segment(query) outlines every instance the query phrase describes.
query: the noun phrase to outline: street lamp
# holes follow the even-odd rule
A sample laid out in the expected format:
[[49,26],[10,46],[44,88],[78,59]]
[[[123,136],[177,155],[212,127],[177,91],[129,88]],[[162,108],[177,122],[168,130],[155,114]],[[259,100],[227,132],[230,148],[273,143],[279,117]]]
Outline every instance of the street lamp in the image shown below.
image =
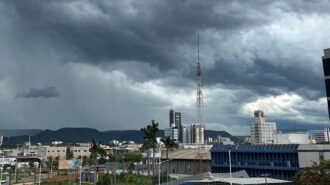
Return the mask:
[[41,183],[41,167],[42,157],[40,157],[39,160],[40,160],[39,165],[40,166],[39,171],[39,180],[38,184],[40,185]]
[[232,174],[231,161],[231,151],[229,148],[229,163],[230,177],[230,185],[232,185]]
[[161,138],[159,137],[157,137],[156,140],[158,144],[159,148],[159,153],[160,157],[159,155],[158,168],[158,184],[160,185],[160,172],[161,158]]
[[80,178],[79,185],[81,185],[81,181],[82,171],[82,159],[83,161],[82,154],[82,148],[80,148],[80,176],[79,180]]
[[[168,163],[174,159],[168,159],[169,160],[161,161],[161,162],[159,162],[159,164],[165,163],[168,162]],[[167,173],[167,181],[166,181],[168,185],[168,176],[169,176],[169,173]],[[167,169],[167,170],[169,170]],[[168,171],[167,172],[168,172]],[[171,183],[172,183],[172,182]]]
[[15,181],[17,184],[17,174],[18,162],[18,158],[16,158],[15,167],[15,173],[14,178],[15,176]]
[[268,185],[267,177],[271,174],[262,174],[259,176],[264,177],[265,177],[265,184]]
[[2,155],[1,166],[1,170],[0,174],[1,172],[0,179],[0,184],[2,184],[2,176],[3,170],[3,166],[4,160],[3,162],[4,154],[4,150],[2,150]]

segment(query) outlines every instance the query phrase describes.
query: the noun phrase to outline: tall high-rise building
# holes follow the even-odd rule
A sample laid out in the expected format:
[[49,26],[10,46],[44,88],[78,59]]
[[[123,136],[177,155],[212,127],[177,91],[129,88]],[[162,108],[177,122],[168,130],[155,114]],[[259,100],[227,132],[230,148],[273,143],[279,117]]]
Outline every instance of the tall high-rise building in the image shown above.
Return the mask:
[[178,130],[178,141],[180,141],[181,143],[182,139],[182,135],[181,128],[182,130],[181,126],[182,128],[181,121],[181,113],[179,112],[175,112],[175,126]]
[[327,101],[328,105],[328,109],[329,121],[330,119],[330,48],[326,49],[324,49],[324,56],[322,58],[323,62],[324,76],[326,89]]
[[254,121],[251,125],[251,138],[252,144],[265,144],[269,143],[269,144],[273,143],[273,134],[277,133],[276,132],[276,123],[274,122],[265,122],[264,112],[260,110],[258,110],[254,112]]
[[169,112],[169,127],[172,127],[174,123],[174,111],[172,108]]

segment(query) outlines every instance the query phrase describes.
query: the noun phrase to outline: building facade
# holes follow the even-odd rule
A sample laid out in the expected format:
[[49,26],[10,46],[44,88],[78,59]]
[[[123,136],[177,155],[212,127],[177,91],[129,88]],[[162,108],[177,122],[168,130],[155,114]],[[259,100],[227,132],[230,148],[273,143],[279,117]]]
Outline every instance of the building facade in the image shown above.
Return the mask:
[[170,137],[172,139],[173,138],[172,133],[172,128],[165,128],[164,131],[164,137]]
[[162,151],[161,154],[161,161],[162,159],[161,167],[161,171],[166,172],[173,174],[188,174],[190,175],[197,174],[210,171],[210,153],[209,149],[203,149],[197,148],[199,149],[178,149],[171,151],[168,152],[168,156],[166,156],[166,151]]
[[265,119],[264,112],[260,110],[258,110],[254,112],[254,121],[251,125],[251,138],[252,144],[264,144],[269,143],[269,144],[273,143],[273,134],[277,133],[276,132],[276,123],[274,122],[265,122]]
[[169,112],[169,127],[172,127],[174,123],[174,111],[172,108]]
[[326,88],[326,92],[328,107],[329,121],[330,119],[330,48],[324,50],[324,56],[322,57],[324,73],[325,84]]
[[273,143],[276,144],[310,144],[309,135],[308,133],[276,133],[274,134],[273,135]]
[[86,146],[71,146],[69,150],[73,153],[74,158],[76,159],[80,158],[80,156],[86,157],[90,157],[91,154],[90,149],[92,147]]
[[182,138],[181,129],[182,125],[181,122],[181,113],[179,112],[175,112],[175,126],[178,130],[178,141],[181,142],[182,142]]
[[315,139],[316,143],[329,142],[330,142],[330,129],[328,128],[326,128],[322,130],[318,130],[315,134]]
[[177,127],[173,127],[172,130],[172,138],[175,142],[179,142],[179,129]]
[[39,146],[38,149],[38,153],[43,159],[47,159],[49,157],[56,158],[57,156],[60,160],[65,159],[66,159],[67,147],[48,146]]
[[[266,144],[250,145],[246,144],[244,145],[214,145],[211,150],[211,169],[213,173],[222,173],[229,172],[230,161],[231,161],[232,172],[244,170],[252,177],[257,177],[265,174],[269,174],[269,177],[281,179],[291,179],[300,168],[309,167],[313,166],[315,164],[320,164],[321,160],[330,160],[330,145],[324,145],[308,144],[304,145],[292,144],[287,144],[283,145],[279,144]],[[229,160],[229,154],[231,159]]]

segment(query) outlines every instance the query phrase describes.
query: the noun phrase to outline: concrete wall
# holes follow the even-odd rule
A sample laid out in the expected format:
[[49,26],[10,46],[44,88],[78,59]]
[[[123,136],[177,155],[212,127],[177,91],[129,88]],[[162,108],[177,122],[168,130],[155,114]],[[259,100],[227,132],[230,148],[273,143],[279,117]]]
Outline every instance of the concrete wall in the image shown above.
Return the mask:
[[330,158],[330,145],[323,145],[319,144],[315,145],[308,144],[310,145],[299,145],[298,149],[299,151],[298,155],[299,159],[299,163],[300,167],[309,167],[313,165],[313,162],[316,162],[318,165],[322,159],[321,160],[322,156],[324,160],[329,160]]
[[298,154],[299,162],[299,166],[300,168],[305,167],[311,167],[316,161],[316,164],[320,164],[320,161],[319,152],[299,152]]
[[169,173],[176,174],[191,174],[191,175],[209,171],[209,169],[210,165],[208,160],[187,160],[179,159],[175,159],[168,162],[163,162],[161,166],[161,171],[168,171],[169,169]]

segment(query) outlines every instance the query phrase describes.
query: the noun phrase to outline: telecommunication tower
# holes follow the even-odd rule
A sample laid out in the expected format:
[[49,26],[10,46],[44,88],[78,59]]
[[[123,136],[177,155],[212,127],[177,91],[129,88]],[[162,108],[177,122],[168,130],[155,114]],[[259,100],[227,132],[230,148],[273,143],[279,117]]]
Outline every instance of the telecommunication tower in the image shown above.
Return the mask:
[[200,51],[199,46],[199,33],[198,35],[198,57],[196,71],[196,82],[197,86],[196,101],[196,108],[197,120],[195,133],[196,135],[196,144],[204,144],[204,128],[202,116],[203,102],[203,96],[201,88],[201,68],[199,52]]

